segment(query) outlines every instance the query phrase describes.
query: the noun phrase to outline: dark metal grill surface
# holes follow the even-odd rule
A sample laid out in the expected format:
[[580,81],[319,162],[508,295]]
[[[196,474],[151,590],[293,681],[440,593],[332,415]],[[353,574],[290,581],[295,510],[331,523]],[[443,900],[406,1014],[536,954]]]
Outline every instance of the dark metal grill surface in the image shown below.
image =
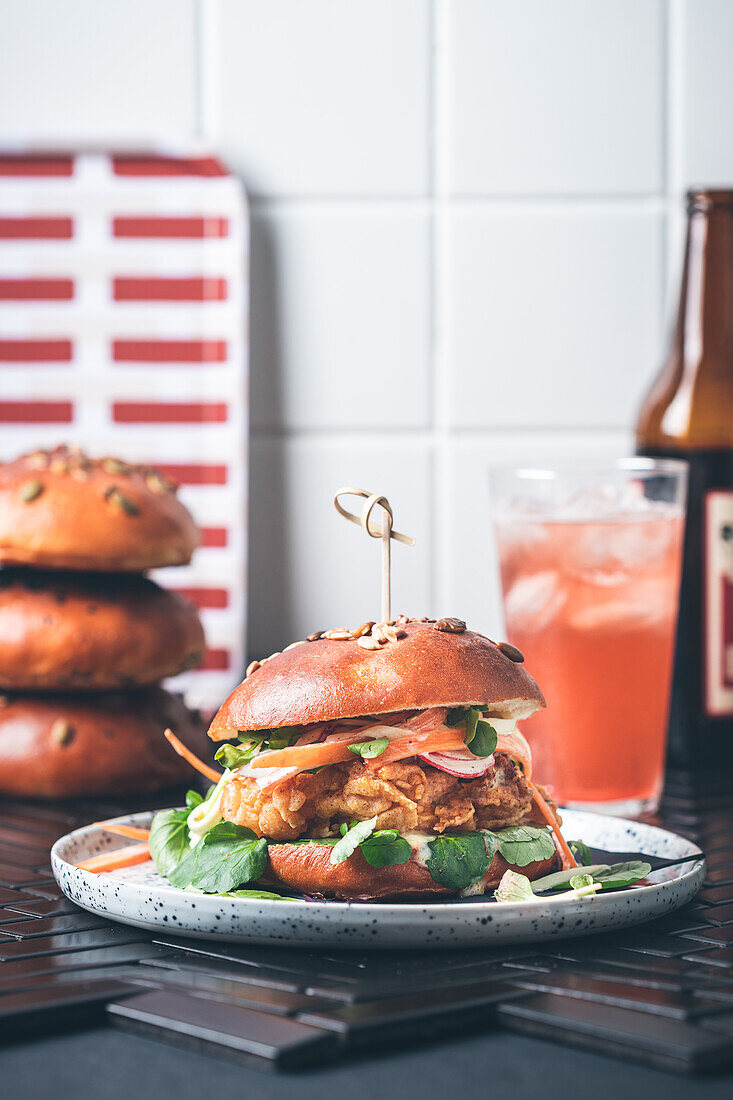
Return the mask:
[[[109,1023],[168,1042],[266,1068],[296,1069],[387,1044],[424,1043],[452,1033],[503,1028],[679,1073],[701,1073],[733,1064],[733,778],[676,773],[669,777],[660,817],[663,824],[697,841],[707,854],[708,876],[700,895],[684,909],[649,924],[589,938],[474,951],[358,952],[275,948],[199,941],[151,934],[91,916],[63,898],[51,876],[47,851],[56,837],[81,824],[141,807],[85,801],[55,806],[6,801],[0,805],[0,1035],[7,1043],[28,1034],[95,1025],[106,1012]],[[169,792],[159,804],[177,804],[180,792]]]

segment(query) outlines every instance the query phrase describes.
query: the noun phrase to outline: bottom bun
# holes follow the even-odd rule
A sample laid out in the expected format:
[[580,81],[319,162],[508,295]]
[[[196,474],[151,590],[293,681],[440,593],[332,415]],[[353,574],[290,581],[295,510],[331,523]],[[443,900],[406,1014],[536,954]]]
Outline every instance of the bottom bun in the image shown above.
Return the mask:
[[[330,897],[345,900],[386,900],[415,899],[456,895],[459,891],[436,882],[423,864],[411,859],[403,864],[378,868],[370,866],[359,851],[341,864],[330,863],[331,846],[320,844],[270,844],[268,848],[268,866],[262,880],[272,884],[278,883],[310,896]],[[521,867],[507,863],[497,852],[479,885],[470,889],[472,893],[487,893],[494,890],[508,868],[518,871],[532,880],[550,872],[556,868],[556,856]]]
[[199,715],[187,709],[181,698],[158,687],[136,691],[98,694],[10,695],[0,697],[0,794],[51,799],[83,796],[148,794],[189,780],[191,767],[168,746],[162,732],[168,726],[197,754],[203,754],[206,740]]

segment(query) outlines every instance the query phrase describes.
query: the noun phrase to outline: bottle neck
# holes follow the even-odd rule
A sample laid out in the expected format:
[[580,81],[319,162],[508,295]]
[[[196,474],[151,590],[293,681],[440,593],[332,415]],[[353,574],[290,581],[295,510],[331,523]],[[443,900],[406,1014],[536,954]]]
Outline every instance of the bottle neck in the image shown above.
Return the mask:
[[675,341],[684,372],[696,373],[701,369],[715,373],[728,373],[733,377],[733,205],[713,205],[706,210],[692,208],[688,220],[686,250]]

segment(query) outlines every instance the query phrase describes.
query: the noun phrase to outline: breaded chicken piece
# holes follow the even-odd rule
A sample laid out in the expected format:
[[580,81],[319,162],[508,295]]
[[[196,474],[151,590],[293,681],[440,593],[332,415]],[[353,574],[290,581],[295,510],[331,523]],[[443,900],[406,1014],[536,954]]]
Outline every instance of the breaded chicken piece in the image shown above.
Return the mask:
[[505,754],[496,754],[494,766],[485,777],[474,781],[460,780],[414,759],[387,764],[373,772],[360,761],[328,766],[315,773],[303,772],[268,791],[260,791],[252,778],[236,778],[224,788],[221,807],[224,818],[250,828],[259,835],[277,841],[294,840],[306,834],[314,838],[328,835],[339,822],[377,818],[377,828],[407,832],[417,830],[440,833],[447,829],[469,831],[481,828],[495,829],[533,820],[532,792],[516,764]]

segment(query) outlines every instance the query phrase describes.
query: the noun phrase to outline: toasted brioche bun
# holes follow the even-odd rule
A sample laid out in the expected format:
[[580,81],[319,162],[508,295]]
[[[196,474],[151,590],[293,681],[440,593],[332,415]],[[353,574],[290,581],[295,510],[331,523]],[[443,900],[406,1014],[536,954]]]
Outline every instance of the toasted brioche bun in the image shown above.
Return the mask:
[[[269,844],[267,868],[263,880],[273,884],[278,883],[308,895],[318,895],[348,900],[391,900],[453,896],[458,892],[435,882],[426,867],[412,859],[400,865],[377,868],[370,866],[359,851],[340,864],[330,863],[331,845],[286,844]],[[521,867],[509,864],[497,853],[476,892],[490,893],[498,884],[507,868],[519,871],[531,880],[551,872],[556,865],[556,856]]]
[[174,484],[149,467],[133,466],[112,458],[92,460],[79,451],[60,446],[51,452],[37,451],[0,466],[0,562],[48,568],[138,572],[152,568],[187,563],[198,543],[198,533],[191,515],[176,497]]
[[141,576],[103,573],[90,574],[34,571],[17,568],[0,569],[0,690],[26,690],[43,691],[115,689],[153,683],[199,664],[204,653],[204,635],[197,613],[188,601]]
[[412,709],[487,703],[494,717],[524,719],[546,704],[540,689],[520,663],[510,660],[494,642],[472,631],[444,632],[430,622],[410,622],[403,628],[407,635],[376,650],[363,649],[355,640],[319,640],[301,644],[268,659],[229,695],[210,725],[209,736],[216,741],[234,737],[237,730],[268,729]]
[[157,687],[134,692],[94,695],[5,696],[0,707],[0,794],[51,799],[83,796],[148,794],[191,779],[190,765],[166,747],[160,731],[172,725],[184,742],[199,754],[205,745],[200,717],[187,709],[180,698]]

